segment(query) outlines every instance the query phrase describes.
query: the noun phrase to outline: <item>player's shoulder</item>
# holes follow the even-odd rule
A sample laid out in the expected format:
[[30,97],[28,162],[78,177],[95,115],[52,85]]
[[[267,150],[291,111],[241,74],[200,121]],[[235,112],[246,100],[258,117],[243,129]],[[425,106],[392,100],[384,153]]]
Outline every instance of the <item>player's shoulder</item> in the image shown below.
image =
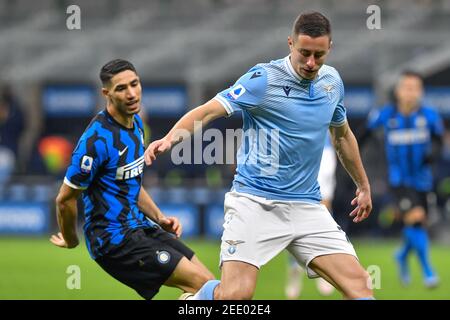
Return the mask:
[[342,82],[342,79],[337,69],[329,65],[323,64],[319,71],[319,77],[324,77],[333,78],[335,81]]
[[396,115],[396,110],[395,106],[389,104],[379,107],[373,108],[370,112],[368,116],[369,123],[374,123],[378,121],[381,121],[381,123],[387,123],[388,119],[390,119],[395,113]]
[[397,110],[395,106],[392,104],[387,104],[382,106],[378,109],[379,115],[382,119],[387,119],[392,117],[397,114]]
[[336,87],[343,96],[344,92],[344,85],[341,77],[337,69],[329,65],[324,64],[320,69],[318,75],[319,80],[317,80],[323,82],[327,85],[330,85]]
[[[280,59],[272,60],[268,62],[259,63],[252,67],[247,73],[249,73],[253,76],[258,76],[264,78],[271,77],[275,77],[280,74],[285,75],[286,71],[285,62],[286,58],[282,58]],[[258,73],[255,75],[253,74]]]
[[265,64],[260,63],[256,65],[251,68],[238,80],[236,85],[234,86],[234,90],[242,90],[241,86],[245,90],[240,92],[250,91],[254,96],[263,96],[267,87],[267,83],[268,73],[266,67],[265,69]]
[[89,130],[94,131],[103,125],[104,126],[106,126],[107,123],[106,114],[105,110],[101,110],[103,111],[98,112],[91,120],[89,124],[86,128],[86,132],[87,131]]
[[439,118],[439,114],[437,110],[433,107],[429,105],[422,105],[420,109],[423,114],[428,117],[433,118]]
[[89,124],[86,128],[80,140],[88,140],[94,142],[98,140],[106,144],[108,143],[107,138],[110,134],[110,126],[108,122],[106,112],[103,110],[98,113],[94,116]]

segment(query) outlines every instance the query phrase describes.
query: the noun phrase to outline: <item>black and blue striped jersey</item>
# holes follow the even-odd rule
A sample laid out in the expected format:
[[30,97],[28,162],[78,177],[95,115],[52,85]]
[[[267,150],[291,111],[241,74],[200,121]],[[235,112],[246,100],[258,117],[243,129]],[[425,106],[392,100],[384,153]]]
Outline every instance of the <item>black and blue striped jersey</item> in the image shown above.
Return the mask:
[[142,181],[144,165],[144,132],[142,120],[137,114],[134,118],[133,128],[129,129],[118,123],[107,111],[103,110],[95,116],[81,137],[72,155],[72,159],[64,180],[65,184],[76,189],[82,189],[85,215],[84,233],[88,250],[93,259],[106,254],[121,245],[128,233],[137,228],[148,228],[154,225],[138,208],[137,204]]
[[384,127],[385,147],[389,172],[389,182],[392,187],[406,187],[413,188],[418,191],[425,192],[431,191],[434,183],[432,173],[432,169],[430,165],[424,162],[426,155],[430,152],[433,136],[442,136],[444,132],[444,128],[442,120],[438,112],[430,107],[422,106],[416,111],[408,115],[404,115],[398,111],[395,105],[388,105],[380,110],[375,110],[370,114],[367,127],[370,131],[380,127]]

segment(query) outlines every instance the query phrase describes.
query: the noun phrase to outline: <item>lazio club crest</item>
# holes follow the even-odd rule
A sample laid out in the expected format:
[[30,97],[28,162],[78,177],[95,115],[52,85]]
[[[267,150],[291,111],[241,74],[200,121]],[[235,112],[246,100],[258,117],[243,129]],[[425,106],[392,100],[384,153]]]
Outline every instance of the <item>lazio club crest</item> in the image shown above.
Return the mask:
[[229,254],[233,254],[235,253],[237,249],[237,245],[245,242],[246,241],[238,240],[228,240],[224,241],[228,244],[229,244],[228,252]]

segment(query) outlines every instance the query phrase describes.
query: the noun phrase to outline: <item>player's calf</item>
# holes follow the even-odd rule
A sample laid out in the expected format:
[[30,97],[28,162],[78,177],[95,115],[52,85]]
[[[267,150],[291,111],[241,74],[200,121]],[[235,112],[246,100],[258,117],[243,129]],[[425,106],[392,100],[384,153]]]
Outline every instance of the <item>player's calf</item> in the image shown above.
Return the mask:
[[348,280],[348,284],[343,288],[342,293],[346,299],[362,299],[373,298],[373,291],[371,287],[371,279],[369,274],[362,268]]
[[239,284],[228,286],[223,285],[223,281],[222,283],[218,285],[216,289],[214,294],[215,300],[251,300],[253,297],[254,293],[254,289],[249,287],[241,286]]

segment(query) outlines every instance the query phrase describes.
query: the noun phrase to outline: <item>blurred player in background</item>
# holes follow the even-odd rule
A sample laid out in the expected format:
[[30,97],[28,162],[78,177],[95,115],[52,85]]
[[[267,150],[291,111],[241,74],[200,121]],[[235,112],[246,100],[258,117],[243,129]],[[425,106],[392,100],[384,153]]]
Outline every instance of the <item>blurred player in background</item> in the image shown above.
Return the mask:
[[429,242],[426,229],[427,193],[432,191],[434,186],[431,163],[439,156],[444,128],[439,114],[431,108],[423,105],[421,101],[423,94],[423,78],[418,74],[411,71],[405,71],[401,76],[395,88],[395,104],[384,107],[371,113],[368,122],[368,133],[373,130],[382,127],[384,131],[385,149],[389,174],[389,181],[399,211],[402,215],[404,224],[403,235],[403,245],[395,257],[399,267],[401,281],[405,286],[411,282],[408,264],[408,256],[411,251],[416,253],[423,271],[424,283],[427,287],[433,287],[438,285],[438,278],[430,263],[429,252]]
[[177,239],[181,234],[182,227],[176,217],[165,217],[142,186],[144,159],[144,126],[138,114],[141,108],[141,87],[140,80],[133,65],[127,61],[118,59],[109,62],[101,69],[100,76],[103,85],[102,92],[107,101],[107,106],[92,121],[81,137],[72,155],[72,160],[56,200],[58,222],[61,232],[51,237],[51,242],[60,248],[75,248],[79,243],[76,229],[77,219],[77,200],[82,193],[85,209],[85,217],[84,233],[88,250],[92,258],[108,273],[116,279],[134,289],[145,299],[152,299],[162,285],[176,287],[188,292],[195,292],[207,281],[214,278],[204,265],[198,260],[192,251]]
[[[328,134],[323,152],[318,175],[318,181],[322,198],[322,204],[325,205],[329,212],[332,213],[332,204],[336,183],[335,173],[337,162],[336,155],[329,136]],[[295,259],[292,255],[289,255],[287,278],[285,290],[285,294],[288,299],[298,299],[301,293],[303,281],[303,277],[305,273],[304,269],[300,267]],[[333,286],[321,277],[316,280],[317,289],[321,295],[328,296],[332,294],[334,290]]]
[[221,92],[208,102],[190,111],[180,119],[164,138],[151,143],[145,154],[146,163],[150,165],[157,155],[168,150],[194,132],[197,123],[204,127],[212,120],[230,115],[238,110],[242,110],[244,134],[248,134],[249,145],[242,143],[237,155],[238,164],[232,188],[225,196],[225,220],[220,254],[222,271],[221,280],[208,281],[193,299],[251,299],[254,293],[259,269],[286,248],[307,271],[310,277],[323,277],[331,283],[348,299],[372,299],[372,291],[368,284],[370,277],[359,263],[352,245],[344,232],[321,203],[321,197],[317,177],[327,133],[330,129],[333,143],[344,167],[351,176],[357,187],[356,196],[351,203],[357,206],[350,214],[356,224],[369,217],[372,207],[369,183],[360,158],[357,142],[348,124],[343,99],[344,94],[343,83],[337,71],[324,63],[331,46],[331,28],[328,19],[318,12],[301,14],[296,20],[288,40],[290,56],[267,63],[258,64],[241,77],[232,87]]

